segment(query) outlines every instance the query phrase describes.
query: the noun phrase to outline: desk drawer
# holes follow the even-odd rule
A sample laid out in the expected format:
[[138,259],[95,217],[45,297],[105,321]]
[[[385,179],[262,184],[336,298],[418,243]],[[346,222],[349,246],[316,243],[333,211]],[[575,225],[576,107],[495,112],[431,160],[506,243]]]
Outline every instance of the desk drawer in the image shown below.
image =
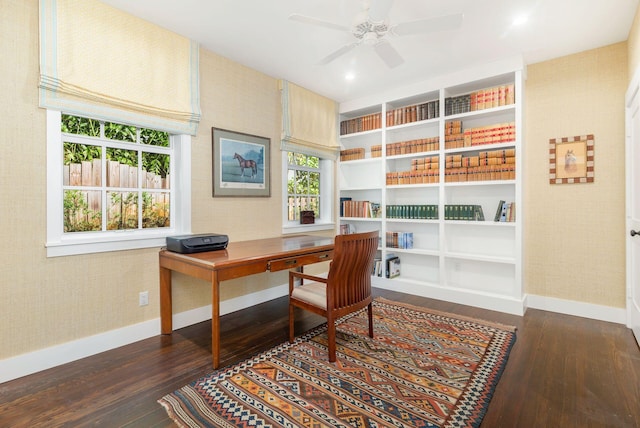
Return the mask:
[[269,262],[268,267],[269,271],[273,272],[282,270],[286,270],[310,264],[327,261],[332,259],[333,251],[328,251],[324,252],[320,252],[311,254],[273,260]]

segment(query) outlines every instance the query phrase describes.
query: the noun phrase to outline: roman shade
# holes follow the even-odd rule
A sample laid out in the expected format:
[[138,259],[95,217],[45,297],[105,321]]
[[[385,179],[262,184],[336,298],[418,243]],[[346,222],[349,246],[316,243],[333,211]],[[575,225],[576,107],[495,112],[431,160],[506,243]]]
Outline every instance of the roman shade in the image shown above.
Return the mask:
[[95,0],[40,0],[40,106],[78,115],[141,126],[176,133],[195,135],[200,118],[199,81],[199,44],[181,36]]
[[282,97],[283,121],[281,147],[282,151],[294,151],[331,159],[336,159],[339,152],[339,146],[337,142],[337,103],[334,101],[285,80],[280,80],[280,86]]

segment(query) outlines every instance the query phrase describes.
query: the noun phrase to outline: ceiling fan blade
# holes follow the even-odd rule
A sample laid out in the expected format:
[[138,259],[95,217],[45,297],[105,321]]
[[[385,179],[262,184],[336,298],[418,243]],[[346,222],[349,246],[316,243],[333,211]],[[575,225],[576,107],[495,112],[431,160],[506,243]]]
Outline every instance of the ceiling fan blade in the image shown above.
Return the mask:
[[389,30],[394,34],[400,36],[410,35],[457,29],[461,27],[463,19],[463,14],[453,14],[444,16],[408,22],[398,24]]
[[375,51],[386,64],[390,68],[394,68],[404,63],[404,60],[392,45],[386,40],[383,40],[374,45]]
[[393,3],[393,0],[372,0],[369,9],[369,17],[370,21],[375,22],[383,22],[388,16],[391,7]]
[[292,14],[287,17],[291,20],[309,24],[320,26],[336,30],[350,32],[349,28],[345,26],[316,18],[298,14]]
[[346,45],[322,59],[318,64],[323,65],[325,65],[331,62],[337,58],[345,54],[354,48],[359,44],[357,43],[351,43],[353,44]]

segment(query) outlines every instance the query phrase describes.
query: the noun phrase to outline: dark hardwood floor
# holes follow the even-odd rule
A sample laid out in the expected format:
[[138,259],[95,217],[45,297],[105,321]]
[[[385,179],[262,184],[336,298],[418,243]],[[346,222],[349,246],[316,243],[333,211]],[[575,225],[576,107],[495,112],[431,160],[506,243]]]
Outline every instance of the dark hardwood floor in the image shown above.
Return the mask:
[[[521,317],[376,289],[376,294],[398,301],[517,326],[517,339],[481,427],[640,427],[640,352],[630,330],[621,325],[531,309]],[[0,385],[0,427],[114,426],[141,427],[166,427],[173,426],[165,411],[157,402],[158,398],[212,371],[210,349],[210,321],[178,330],[169,336],[159,336]],[[282,298],[222,317],[221,365],[227,366],[287,340],[287,299]],[[296,328],[298,332],[320,324],[324,319],[305,312]]]

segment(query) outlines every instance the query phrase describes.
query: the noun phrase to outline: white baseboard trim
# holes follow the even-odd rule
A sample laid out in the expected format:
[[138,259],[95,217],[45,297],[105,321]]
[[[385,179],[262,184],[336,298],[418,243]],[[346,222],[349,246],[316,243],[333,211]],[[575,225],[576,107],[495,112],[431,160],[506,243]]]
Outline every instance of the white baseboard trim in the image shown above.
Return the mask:
[[627,316],[626,309],[588,303],[529,294],[527,297],[527,304],[528,308],[537,309],[553,312],[576,316],[614,323],[625,324]]
[[[160,333],[160,317],[151,320],[61,344],[9,358],[0,361],[0,383],[2,383],[74,361],[161,334]],[[223,315],[287,295],[288,291],[288,283],[247,295],[223,301],[220,306],[221,315]],[[211,304],[173,315],[173,328],[177,329],[211,319]]]
[[[160,334],[160,318],[155,318],[144,322],[13,357],[0,361],[0,383],[2,383],[103,352]],[[432,287],[426,292],[423,287],[413,287],[406,285],[395,290],[442,300],[520,315],[521,308],[526,307],[622,324],[626,324],[626,310],[624,309],[535,295],[527,295],[523,301],[506,299],[497,299],[487,296],[483,299],[463,293],[457,293]],[[287,295],[288,285],[284,284],[254,293],[223,301],[220,306],[220,313],[223,315]],[[211,319],[211,304],[173,315],[173,328],[178,329]],[[380,284],[373,284],[380,288],[388,288]]]
[[522,316],[526,308],[525,298],[518,299],[507,296],[481,292],[476,292],[449,287],[443,287],[438,284],[434,284],[422,282],[408,281],[400,279],[395,279],[391,281],[374,277],[372,283],[373,287],[399,292],[470,306]]

